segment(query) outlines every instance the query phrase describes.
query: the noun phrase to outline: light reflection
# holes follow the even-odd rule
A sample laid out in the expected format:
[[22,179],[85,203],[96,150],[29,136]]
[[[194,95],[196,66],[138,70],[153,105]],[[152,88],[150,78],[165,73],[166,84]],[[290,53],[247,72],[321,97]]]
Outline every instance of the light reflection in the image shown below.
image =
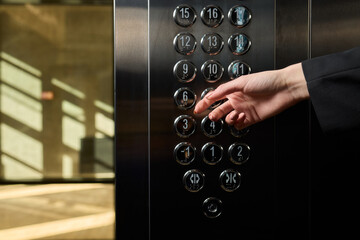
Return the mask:
[[[1,134],[1,148],[2,152],[18,160],[39,171],[43,171],[43,146],[41,142],[13,128],[3,123],[0,124]],[[21,172],[18,173],[20,176]]]
[[3,61],[0,61],[0,77],[2,81],[15,88],[20,90],[25,93],[37,99],[41,99],[42,84],[40,79],[12,65],[7,62]]
[[42,131],[43,127],[42,104],[36,101],[22,93],[5,85],[1,84],[0,87],[0,109],[1,113],[5,114],[14,119],[38,131]]
[[41,173],[30,168],[10,157],[3,154],[2,156],[1,154],[1,161],[3,169],[4,175],[3,177],[8,180],[12,180],[31,179],[40,179],[43,177],[42,173]]
[[41,71],[33,67],[18,59],[4,52],[0,52],[0,57],[5,60],[9,62],[14,65],[15,65],[21,69],[22,69],[38,77],[41,77]]
[[95,114],[95,125],[96,129],[102,132],[111,137],[115,136],[114,135],[114,121],[110,118],[107,117],[103,114],[98,112],[96,113]]
[[81,99],[85,99],[85,94],[82,92],[67,84],[55,78],[54,77],[51,81],[51,83],[55,86]]
[[114,110],[113,106],[110,105],[103,102],[99,100],[95,100],[94,103],[94,105],[102,110],[111,114],[113,114]]
[[62,102],[62,111],[67,114],[75,118],[80,121],[85,121],[85,114],[83,109],[72,103],[68,101],[64,100]]
[[62,140],[63,144],[75,150],[79,151],[81,147],[81,139],[85,137],[85,125],[67,116],[63,116],[62,121]]
[[64,154],[62,157],[62,174],[63,178],[69,178],[73,177],[73,159],[69,156]]

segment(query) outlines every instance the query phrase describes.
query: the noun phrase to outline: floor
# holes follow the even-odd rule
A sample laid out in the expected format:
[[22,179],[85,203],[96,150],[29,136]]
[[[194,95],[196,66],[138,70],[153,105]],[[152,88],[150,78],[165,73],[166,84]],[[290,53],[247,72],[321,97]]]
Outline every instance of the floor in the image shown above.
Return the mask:
[[0,186],[0,240],[27,240],[31,239],[74,240],[110,240],[114,239],[114,184],[47,184],[43,185],[10,185]]

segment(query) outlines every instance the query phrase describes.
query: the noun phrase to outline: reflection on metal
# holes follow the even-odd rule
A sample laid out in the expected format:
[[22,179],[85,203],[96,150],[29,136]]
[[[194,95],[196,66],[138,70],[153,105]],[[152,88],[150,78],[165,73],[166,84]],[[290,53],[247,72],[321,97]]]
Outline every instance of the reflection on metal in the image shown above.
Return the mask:
[[85,113],[83,109],[72,103],[68,101],[64,100],[62,102],[62,111],[70,116],[74,117],[76,119],[79,121],[85,121]]
[[67,84],[62,82],[59,80],[55,78],[54,77],[51,81],[52,84],[69,93],[81,99],[85,99],[85,94],[82,92],[74,88]]
[[114,110],[113,106],[110,105],[103,102],[99,100],[95,100],[94,103],[94,105],[102,110],[111,114],[115,113],[114,112]]
[[81,150],[81,139],[85,137],[85,128],[84,124],[77,121],[67,116],[63,116],[62,121],[62,140],[63,144],[77,151]]
[[[30,166],[36,170],[41,171],[43,170],[43,146],[41,142],[3,123],[0,124],[1,134],[1,148],[2,152]],[[17,174],[21,175],[21,172]]]
[[87,5],[112,5],[113,1],[111,0],[0,0],[0,4],[52,4],[71,5],[82,5],[86,4]]
[[14,89],[4,84],[0,84],[0,111],[4,114],[33,129],[40,132],[43,130],[43,124],[42,107],[41,103]]
[[95,114],[95,126],[98,131],[100,131],[108,136],[113,137],[114,135],[114,121],[111,119],[105,116],[104,114],[98,112],[96,113]]
[[37,77],[5,61],[0,61],[0,77],[3,82],[37,99],[41,99],[42,85],[41,80]]
[[1,58],[14,65],[21,69],[26,71],[38,77],[41,77],[41,71],[35,68],[20,60],[4,52],[0,52],[0,58]]

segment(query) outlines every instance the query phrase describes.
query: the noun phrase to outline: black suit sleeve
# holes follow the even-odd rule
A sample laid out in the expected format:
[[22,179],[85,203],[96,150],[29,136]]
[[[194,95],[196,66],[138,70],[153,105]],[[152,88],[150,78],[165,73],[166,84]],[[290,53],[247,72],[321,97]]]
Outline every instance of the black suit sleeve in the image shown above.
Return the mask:
[[306,79],[311,101],[321,126],[324,132],[330,132],[334,133],[347,132],[360,129],[360,46],[359,47],[343,52],[310,59],[302,62],[303,71]]

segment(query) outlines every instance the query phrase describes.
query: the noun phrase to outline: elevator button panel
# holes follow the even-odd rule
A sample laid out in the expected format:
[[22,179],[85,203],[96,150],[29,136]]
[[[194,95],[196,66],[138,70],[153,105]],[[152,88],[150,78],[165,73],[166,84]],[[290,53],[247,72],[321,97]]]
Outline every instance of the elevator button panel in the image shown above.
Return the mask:
[[[211,121],[207,115],[200,117],[191,113],[197,101],[197,93],[203,98],[220,84],[247,74],[251,73],[251,66],[241,58],[250,51],[251,41],[249,36],[245,34],[242,30],[247,28],[252,17],[250,10],[245,6],[237,5],[224,9],[216,5],[207,5],[199,9],[201,21],[196,22],[197,14],[193,6],[183,4],[176,7],[173,13],[173,18],[179,29],[173,41],[174,47],[177,53],[177,58],[172,69],[176,87],[173,97],[178,114],[174,122],[175,133],[179,136],[179,141],[173,149],[173,154],[179,168],[183,169],[182,177],[184,189],[193,194],[199,194],[204,187],[216,187],[225,192],[234,192],[240,188],[241,178],[241,168],[250,158],[250,146],[242,140],[249,132],[249,128],[238,130],[233,126],[228,126],[222,118],[217,121]],[[206,217],[213,218],[220,216],[223,210],[223,204],[221,200],[215,197],[208,197],[203,201],[202,210]],[[214,172],[208,177],[218,182],[218,186],[206,186],[206,171],[210,167]],[[220,99],[211,105],[207,111],[213,110],[225,103],[227,99]],[[231,59],[224,67],[222,54],[227,54]],[[232,143],[223,144],[221,138],[232,139]],[[224,32],[222,24],[229,26],[230,31]],[[196,130],[197,120],[200,124],[200,129]],[[197,49],[198,39],[202,48]],[[229,47],[224,49],[225,41]],[[201,74],[196,73],[199,67]],[[203,31],[198,31],[200,26]],[[186,141],[180,140],[187,137]],[[197,153],[196,148],[201,149]]]

